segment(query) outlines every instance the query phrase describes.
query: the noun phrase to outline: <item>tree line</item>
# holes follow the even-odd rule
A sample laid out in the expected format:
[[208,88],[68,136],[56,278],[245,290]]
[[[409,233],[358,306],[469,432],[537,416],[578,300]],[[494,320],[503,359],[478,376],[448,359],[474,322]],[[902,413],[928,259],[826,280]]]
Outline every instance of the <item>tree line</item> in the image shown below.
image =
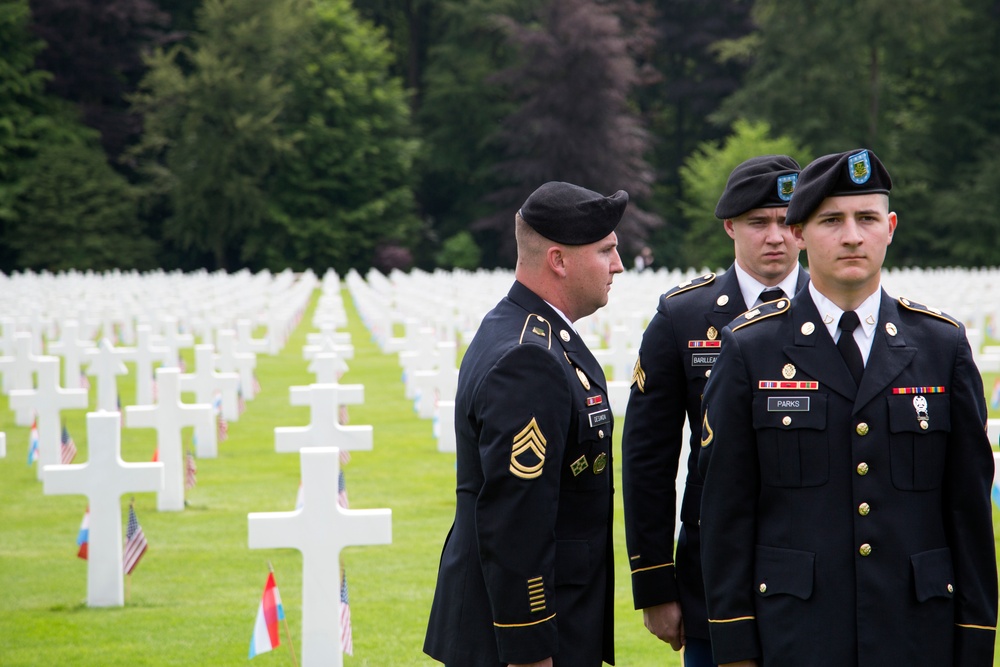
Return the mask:
[[619,235],[626,255],[649,244],[660,265],[718,268],[729,264],[733,251],[712,211],[730,170],[749,155],[785,152],[804,164],[817,155],[860,147],[874,149],[893,175],[892,208],[900,214],[900,227],[888,258],[891,265],[982,266],[1000,262],[1000,0],[819,0],[801,4],[774,0],[239,0],[0,0],[0,271],[131,268],[323,270],[512,266],[512,214],[534,188],[546,180],[566,180],[603,192],[627,189],[632,199]]

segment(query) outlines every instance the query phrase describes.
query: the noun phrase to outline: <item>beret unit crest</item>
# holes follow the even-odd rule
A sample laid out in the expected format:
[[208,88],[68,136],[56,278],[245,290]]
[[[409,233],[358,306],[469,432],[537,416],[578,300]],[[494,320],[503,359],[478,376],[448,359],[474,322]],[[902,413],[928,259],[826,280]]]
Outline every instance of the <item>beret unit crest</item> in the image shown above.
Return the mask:
[[907,309],[914,312],[919,312],[947,322],[957,327],[961,327],[958,321],[936,308],[927,306],[910,300],[904,297],[899,297],[898,302]]
[[716,273],[708,273],[684,282],[677,285],[664,294],[664,298],[669,298],[688,291],[711,284],[716,278]]

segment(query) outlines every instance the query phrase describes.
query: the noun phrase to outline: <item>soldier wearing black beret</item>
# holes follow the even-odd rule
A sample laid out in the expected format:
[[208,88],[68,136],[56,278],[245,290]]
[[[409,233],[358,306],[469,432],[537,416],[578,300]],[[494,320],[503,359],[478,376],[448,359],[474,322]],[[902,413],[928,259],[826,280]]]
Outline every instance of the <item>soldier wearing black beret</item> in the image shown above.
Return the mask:
[[[722,275],[707,274],[671,289],[659,298],[657,309],[644,334],[634,374],[623,434],[623,486],[627,543],[635,608],[642,609],[646,628],[678,651],[684,644],[685,667],[705,667],[712,664],[699,553],[699,511],[702,481],[697,469],[697,435],[700,431],[702,391],[720,350],[719,332],[735,317],[759,303],[793,295],[807,283],[808,277],[798,264],[798,250],[784,220],[800,168],[796,161],[787,156],[771,155],[748,159],[733,170],[715,209],[735,247],[735,263]],[[684,418],[692,425],[692,446],[686,459],[686,479],[680,513],[681,526],[675,550],[675,508],[678,501],[674,483],[682,456]]]
[[998,588],[990,493],[995,465],[985,429],[987,415],[982,378],[974,362],[963,324],[938,310],[903,297],[892,298],[881,288],[881,268],[898,221],[887,202],[892,185],[888,172],[872,150],[858,149],[818,158],[802,171],[786,217],[799,247],[807,252],[812,282],[796,296],[754,308],[722,331],[722,350],[705,390],[699,467],[705,479],[701,507],[702,554],[712,646],[718,663],[736,665],[837,667],[903,665],[910,667],[987,667],[993,664]]
[[454,524],[444,544],[424,651],[449,667],[496,667],[509,664],[567,667],[596,667],[603,661],[613,664],[612,453],[613,420],[603,370],[572,325],[606,304],[614,275],[623,271],[615,231],[629,200],[624,190],[608,196],[568,183],[549,182],[536,189],[514,218],[518,253],[514,284],[505,298],[484,318],[461,363],[455,410],[457,450],[457,503]]

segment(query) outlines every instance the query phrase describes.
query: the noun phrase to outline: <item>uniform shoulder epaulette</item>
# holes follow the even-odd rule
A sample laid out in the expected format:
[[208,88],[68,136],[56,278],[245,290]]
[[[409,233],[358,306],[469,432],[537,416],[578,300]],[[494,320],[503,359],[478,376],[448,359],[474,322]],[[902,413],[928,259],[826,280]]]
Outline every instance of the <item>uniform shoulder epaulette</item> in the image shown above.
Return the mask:
[[738,316],[728,325],[733,332],[741,328],[760,321],[783,313],[790,312],[790,299],[784,298],[775,301],[764,303]]
[[669,298],[678,294],[711,284],[716,278],[716,273],[709,273],[695,278],[694,278],[679,284],[667,291],[662,298]]
[[960,328],[960,323],[950,316],[944,313],[939,309],[914,302],[904,297],[898,297],[898,301],[902,306],[911,311],[923,313],[947,322],[955,326]]
[[535,314],[531,314],[526,319],[520,338],[520,344],[529,343],[534,343],[549,349],[551,348],[551,325],[546,319],[539,315]]

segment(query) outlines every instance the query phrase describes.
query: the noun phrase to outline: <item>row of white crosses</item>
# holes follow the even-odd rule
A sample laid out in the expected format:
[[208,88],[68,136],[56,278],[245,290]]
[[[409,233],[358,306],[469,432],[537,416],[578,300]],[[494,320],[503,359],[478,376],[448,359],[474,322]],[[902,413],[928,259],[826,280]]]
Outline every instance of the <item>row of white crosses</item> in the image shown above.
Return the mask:
[[341,609],[340,568],[330,565],[339,561],[339,554],[344,547],[391,543],[391,509],[351,510],[339,506],[337,487],[341,450],[372,450],[372,426],[343,426],[338,417],[342,406],[363,403],[363,385],[339,385],[339,378],[347,369],[345,359],[354,356],[349,340],[335,331],[340,316],[337,311],[327,320],[327,309],[337,310],[337,300],[327,292],[339,288],[339,280],[335,286],[324,281],[323,292],[314,322],[321,330],[303,350],[304,357],[310,360],[309,368],[318,382],[309,385],[290,387],[290,404],[310,406],[310,423],[303,427],[275,427],[275,447],[278,452],[300,452],[302,505],[291,512],[252,513],[248,515],[250,548],[293,548],[302,552],[302,667],[342,666],[341,634],[333,629],[339,627]]

